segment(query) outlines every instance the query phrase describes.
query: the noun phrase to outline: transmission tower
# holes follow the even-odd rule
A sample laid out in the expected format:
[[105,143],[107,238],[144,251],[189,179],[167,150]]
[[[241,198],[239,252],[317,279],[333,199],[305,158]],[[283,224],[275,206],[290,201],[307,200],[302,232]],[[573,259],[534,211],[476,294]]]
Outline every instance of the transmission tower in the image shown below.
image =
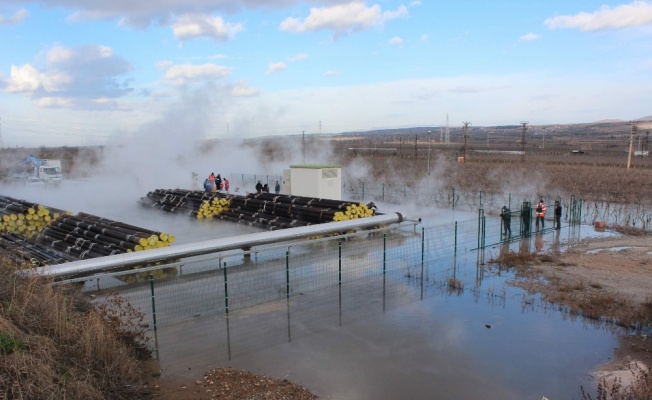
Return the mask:
[[445,142],[446,144],[450,144],[450,135],[449,120],[449,116],[447,112],[446,116],[446,120],[445,135]]
[[521,121],[520,123],[522,127],[521,148],[521,153],[522,151],[521,157],[521,161],[525,163],[525,133],[527,129],[528,122],[526,121]]
[[463,149],[464,155],[463,153],[464,161],[465,163],[467,160],[467,149],[468,131],[468,127],[470,123],[471,122],[463,122],[463,133],[464,145]]

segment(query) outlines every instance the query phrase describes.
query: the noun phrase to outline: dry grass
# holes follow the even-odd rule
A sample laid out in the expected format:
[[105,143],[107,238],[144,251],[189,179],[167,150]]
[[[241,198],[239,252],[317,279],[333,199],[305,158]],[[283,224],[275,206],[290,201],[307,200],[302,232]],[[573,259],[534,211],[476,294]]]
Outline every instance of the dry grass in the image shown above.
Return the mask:
[[625,384],[619,379],[612,381],[604,379],[598,383],[597,392],[595,398],[586,392],[583,387],[581,388],[582,400],[647,400],[652,399],[652,376],[649,371],[637,369],[631,371],[635,378],[633,384]]
[[649,233],[645,230],[646,229],[629,226],[617,225],[613,225],[608,227],[615,231],[629,236],[645,236]]
[[143,398],[147,395],[141,383],[141,363],[137,358],[133,346],[125,345],[126,339],[115,334],[115,328],[101,313],[96,311],[82,295],[72,287],[65,288],[55,287],[49,281],[36,277],[24,277],[17,275],[6,260],[0,258],[0,352],[4,353],[0,361],[0,399],[130,399]]

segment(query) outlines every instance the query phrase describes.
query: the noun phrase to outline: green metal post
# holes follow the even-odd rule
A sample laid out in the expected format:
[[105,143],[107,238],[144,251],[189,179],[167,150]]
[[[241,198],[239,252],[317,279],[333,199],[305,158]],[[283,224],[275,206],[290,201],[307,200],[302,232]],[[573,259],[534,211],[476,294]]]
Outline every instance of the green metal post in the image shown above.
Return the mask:
[[424,266],[425,246],[425,229],[426,228],[422,227],[421,242],[422,242],[421,257],[421,300],[423,300],[423,295],[424,275]]
[[457,249],[458,233],[458,223],[459,222],[455,221],[455,228],[454,245],[454,255],[458,254],[457,253]]
[[289,262],[289,251],[286,251],[286,298],[289,298],[290,296],[290,281]]
[[343,325],[342,324],[342,243],[341,239],[338,243],[338,278],[339,300],[339,326]]
[[385,312],[386,306],[386,233],[384,233],[383,236],[383,312]]
[[228,292],[228,286],[227,273],[227,269],[226,266],[223,270],[224,282],[224,286],[225,306],[225,312],[228,317],[229,311]]
[[385,275],[386,271],[386,233],[384,233],[383,236],[383,275]]
[[150,280],[151,301],[152,305],[153,326],[155,333],[157,329],[156,313],[155,304],[154,280],[153,274],[150,274],[149,280]]

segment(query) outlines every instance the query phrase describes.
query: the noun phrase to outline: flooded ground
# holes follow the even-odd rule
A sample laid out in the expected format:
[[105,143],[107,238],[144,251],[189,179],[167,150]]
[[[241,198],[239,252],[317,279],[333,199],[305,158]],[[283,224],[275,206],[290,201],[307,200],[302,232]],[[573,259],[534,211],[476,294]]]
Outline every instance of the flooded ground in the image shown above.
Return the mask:
[[[204,372],[216,367],[230,366],[299,383],[323,399],[389,399],[404,398],[427,399],[541,399],[579,398],[580,387],[594,387],[590,372],[611,358],[618,337],[609,328],[574,318],[506,283],[513,275],[488,264],[493,254],[508,250],[548,248],[582,236],[609,234],[594,232],[588,227],[543,231],[538,235],[501,243],[498,217],[487,216],[487,250],[480,266],[474,244],[476,231],[477,212],[415,209],[405,211],[409,218],[422,221],[397,233],[393,249],[404,249],[405,262],[418,267],[413,269],[397,268],[387,274],[371,273],[365,268],[353,272],[344,285],[325,285],[284,298],[282,267],[271,287],[279,292],[273,298],[234,310],[226,317],[220,291],[224,283],[220,273],[193,274],[188,269],[169,284],[168,289],[186,294],[165,299],[165,288],[157,289],[157,313],[159,326],[154,337],[163,376],[201,378]],[[211,224],[141,209],[134,202],[70,210],[82,211],[174,234],[180,243],[258,231],[254,228],[220,222]],[[426,252],[423,274],[418,271],[419,229],[449,224],[448,238],[456,221],[471,221],[466,230],[461,230],[459,253]],[[129,286],[123,293],[147,311],[150,297],[149,285]],[[269,254],[242,263],[234,278],[284,258]],[[315,260],[306,270],[310,275],[334,268],[332,258]],[[357,261],[360,265],[377,264],[381,261],[377,252],[363,253]]]

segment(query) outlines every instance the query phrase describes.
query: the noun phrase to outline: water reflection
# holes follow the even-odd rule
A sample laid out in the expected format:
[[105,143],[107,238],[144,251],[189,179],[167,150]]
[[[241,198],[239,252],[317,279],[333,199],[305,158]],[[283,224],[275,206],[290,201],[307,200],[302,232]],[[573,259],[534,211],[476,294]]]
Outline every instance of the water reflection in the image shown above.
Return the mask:
[[[401,237],[370,237],[362,241],[347,243],[338,260],[338,249],[323,245],[296,246],[290,251],[295,256],[287,263],[284,249],[274,249],[254,255],[250,260],[237,260],[229,270],[229,290],[226,294],[226,276],[208,271],[201,276],[181,275],[174,284],[156,289],[157,308],[175,311],[161,321],[156,337],[163,374],[200,377],[204,370],[229,365],[272,376],[289,378],[304,385],[323,398],[351,399],[438,398],[568,398],[577,395],[580,385],[591,387],[589,371],[608,360],[616,339],[612,331],[581,319],[505,283],[516,278],[513,271],[493,264],[479,263],[476,251],[455,251],[451,245],[430,247],[429,241],[453,243],[446,230],[425,241],[418,232],[400,233]],[[546,249],[546,245],[558,246],[571,231],[542,231],[537,234],[500,242],[499,234],[489,233],[487,242],[496,244],[501,255],[514,250],[524,253]],[[146,308],[150,297],[148,286],[126,294]],[[472,247],[473,240],[460,241],[459,249]],[[224,308],[226,299],[232,307],[227,317]],[[185,297],[169,292],[184,289]],[[269,290],[263,294],[256,290],[263,286]],[[379,251],[387,242],[387,251]]]

